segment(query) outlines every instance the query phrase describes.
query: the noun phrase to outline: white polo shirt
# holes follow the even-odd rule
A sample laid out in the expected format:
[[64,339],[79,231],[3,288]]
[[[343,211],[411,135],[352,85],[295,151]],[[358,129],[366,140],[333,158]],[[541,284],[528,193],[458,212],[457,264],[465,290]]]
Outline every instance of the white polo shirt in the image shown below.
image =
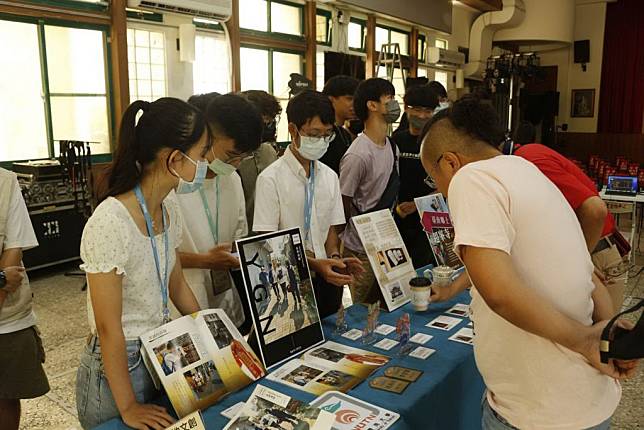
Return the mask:
[[[217,217],[217,207],[219,212],[218,238],[220,243],[233,242],[246,236],[248,232],[246,217],[244,196],[241,180],[237,173],[226,176],[221,176],[204,180],[203,188],[213,217]],[[184,269],[184,275],[202,309],[213,308],[223,309],[237,327],[244,322],[244,314],[239,295],[227,272],[215,272],[215,284],[221,293],[215,294],[212,287],[213,283],[210,270],[192,268]],[[183,240],[179,247],[179,252],[196,253],[204,253],[216,247],[199,191],[187,194],[177,194],[173,192],[169,195],[178,202],[183,218]],[[217,198],[217,179],[219,183],[219,208]]]
[[[299,227],[303,229],[306,186],[308,181],[305,170],[293,154],[289,146],[282,157],[265,169],[259,176],[257,180],[253,231],[260,232],[275,231],[290,228]],[[311,219],[310,241],[313,249],[306,249],[314,252],[316,258],[327,258],[325,243],[331,226],[344,224],[345,220],[338,177],[334,171],[323,163],[315,160],[314,164],[315,176],[313,204]]]

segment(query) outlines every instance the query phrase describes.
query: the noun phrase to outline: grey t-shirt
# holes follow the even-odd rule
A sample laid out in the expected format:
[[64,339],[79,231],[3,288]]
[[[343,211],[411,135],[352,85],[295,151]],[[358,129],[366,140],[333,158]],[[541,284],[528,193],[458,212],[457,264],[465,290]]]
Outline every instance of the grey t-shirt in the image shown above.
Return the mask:
[[[387,137],[385,146],[376,145],[366,134],[361,133],[352,143],[340,162],[340,182],[341,194],[352,198],[351,216],[367,211],[377,204],[386,188],[394,161],[394,156],[390,146],[392,143]],[[362,244],[352,222],[349,222],[345,231],[342,236],[346,247],[352,251],[365,252]]]

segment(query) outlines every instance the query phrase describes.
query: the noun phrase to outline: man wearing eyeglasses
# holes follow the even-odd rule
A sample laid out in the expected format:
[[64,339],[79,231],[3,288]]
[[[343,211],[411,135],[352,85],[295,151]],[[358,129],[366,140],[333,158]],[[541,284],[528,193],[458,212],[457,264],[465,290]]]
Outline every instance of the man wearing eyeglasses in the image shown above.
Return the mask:
[[182,237],[179,253],[185,277],[202,309],[213,308],[222,308],[237,327],[244,323],[245,317],[238,292],[233,286],[228,270],[239,266],[238,258],[232,254],[232,242],[245,236],[248,231],[243,190],[240,178],[235,172],[240,163],[257,149],[261,142],[262,126],[261,116],[251,104],[239,95],[207,95],[201,95],[203,109],[210,127],[213,144],[211,149],[205,156],[209,163],[209,169],[202,188],[192,193],[174,195],[179,204],[184,219]]
[[341,258],[336,228],[345,224],[345,220],[338,177],[333,170],[318,160],[323,156],[334,137],[335,114],[331,102],[326,95],[316,91],[304,91],[290,100],[286,110],[291,141],[283,156],[262,172],[257,180],[253,232],[270,232],[289,228],[300,227],[310,268],[315,272],[313,283],[319,314],[323,318],[336,312],[341,304],[343,286],[353,281],[352,274],[361,272],[361,262],[354,258]]
[[600,362],[600,336],[608,320],[593,325],[593,267],[583,234],[574,212],[561,193],[533,164],[521,158],[502,155],[497,146],[505,137],[494,108],[475,97],[465,95],[448,109],[437,113],[424,130],[421,157],[425,170],[448,200],[455,231],[454,250],[464,264],[473,284],[470,311],[475,330],[474,349],[477,366],[487,386],[481,427],[485,430],[535,428],[604,430],[610,427],[611,418],[619,402],[621,390],[617,379],[634,375],[636,362]]
[[414,267],[423,267],[429,264],[435,264],[430,245],[424,233],[413,198],[424,196],[431,193],[433,189],[427,186],[424,180],[426,176],[424,169],[420,161],[420,145],[418,137],[426,123],[431,119],[434,110],[438,105],[438,95],[427,85],[410,87],[404,96],[405,110],[408,120],[408,127],[404,129],[399,129],[392,135],[392,139],[399,149],[400,186],[399,195],[395,218],[404,242],[411,256]]

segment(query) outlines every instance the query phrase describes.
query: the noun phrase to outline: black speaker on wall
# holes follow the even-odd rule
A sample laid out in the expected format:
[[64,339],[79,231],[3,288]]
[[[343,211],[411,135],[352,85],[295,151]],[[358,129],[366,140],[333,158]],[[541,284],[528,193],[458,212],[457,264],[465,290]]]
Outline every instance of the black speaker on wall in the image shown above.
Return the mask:
[[574,63],[588,63],[590,59],[590,40],[579,40],[574,42]]

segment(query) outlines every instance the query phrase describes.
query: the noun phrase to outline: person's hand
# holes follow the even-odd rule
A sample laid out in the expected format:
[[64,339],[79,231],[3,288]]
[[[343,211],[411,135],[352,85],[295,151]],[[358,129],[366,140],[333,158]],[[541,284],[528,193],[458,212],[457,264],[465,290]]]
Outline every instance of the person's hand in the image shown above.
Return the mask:
[[222,243],[209,250],[205,257],[209,268],[213,270],[228,270],[240,267],[239,259],[231,253],[232,245],[231,243]]
[[436,286],[432,285],[431,287],[430,302],[435,303],[443,302],[447,301],[451,299],[459,293],[457,292],[453,286],[453,282],[448,285],[442,286]]
[[340,259],[346,266],[346,270],[347,274],[352,275],[360,275],[366,272],[362,263],[358,258],[354,257],[348,257]]
[[594,270],[594,275],[607,287],[615,284],[617,282],[613,279],[611,279],[607,278],[605,274],[601,271],[596,268]]
[[315,259],[313,266],[315,272],[323,278],[326,282],[339,287],[349,284],[353,281],[353,277],[343,273],[347,271],[347,266],[341,259]]
[[125,424],[130,427],[139,430],[148,430],[152,429],[157,430],[162,430],[168,427],[176,421],[167,413],[167,411],[163,407],[151,404],[141,404],[136,402],[120,414]]
[[400,218],[405,218],[410,215],[416,212],[416,207],[414,202],[402,202],[397,206],[398,214],[402,217]]
[[[610,359],[608,363],[602,363],[600,359],[600,350],[601,334],[610,321],[606,320],[597,323],[587,329],[581,341],[579,351],[587,360],[590,364],[602,373],[617,379],[626,379],[634,375],[638,367],[639,360],[618,360]],[[618,320],[613,327],[613,330],[616,324],[623,328],[630,327],[626,321]]]
[[4,288],[3,288],[6,292],[11,293],[15,292],[20,286],[24,277],[25,268],[19,266],[10,266],[3,269],[6,279],[6,284]]

